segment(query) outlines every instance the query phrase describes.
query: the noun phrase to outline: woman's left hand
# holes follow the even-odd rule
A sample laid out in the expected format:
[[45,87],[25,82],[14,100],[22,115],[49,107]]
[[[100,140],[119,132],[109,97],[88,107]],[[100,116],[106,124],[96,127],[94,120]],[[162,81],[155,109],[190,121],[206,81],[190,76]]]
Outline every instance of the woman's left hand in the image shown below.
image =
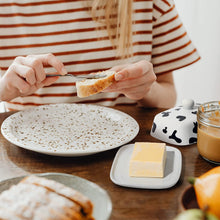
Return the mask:
[[129,64],[120,66],[116,66],[111,69],[116,71],[115,78],[116,82],[102,92],[118,92],[123,94],[130,99],[135,100],[139,100],[143,98],[149,92],[151,87],[156,80],[157,78],[153,70],[153,64],[145,60],[143,60],[133,64]]

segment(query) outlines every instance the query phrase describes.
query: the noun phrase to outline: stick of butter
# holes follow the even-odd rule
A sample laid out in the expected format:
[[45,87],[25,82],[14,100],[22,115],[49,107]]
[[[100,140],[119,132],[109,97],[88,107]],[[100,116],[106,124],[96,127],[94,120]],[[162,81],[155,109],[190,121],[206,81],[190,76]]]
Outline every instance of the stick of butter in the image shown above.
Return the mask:
[[141,142],[136,142],[132,154],[129,165],[129,175],[132,177],[164,177],[165,164],[166,160],[166,147],[165,143],[161,143]]

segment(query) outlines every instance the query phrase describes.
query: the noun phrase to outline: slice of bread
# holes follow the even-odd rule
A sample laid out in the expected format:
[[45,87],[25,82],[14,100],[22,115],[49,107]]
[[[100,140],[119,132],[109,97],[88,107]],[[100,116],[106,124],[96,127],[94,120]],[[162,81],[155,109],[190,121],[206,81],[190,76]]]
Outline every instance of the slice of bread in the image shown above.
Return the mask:
[[107,76],[102,78],[96,79],[88,79],[81,81],[76,82],[77,96],[81,98],[83,97],[87,97],[91,95],[93,95],[100,92],[111,85],[115,80],[114,76],[116,72],[114,71],[108,70],[106,71],[98,72],[97,74],[101,75],[105,75]]

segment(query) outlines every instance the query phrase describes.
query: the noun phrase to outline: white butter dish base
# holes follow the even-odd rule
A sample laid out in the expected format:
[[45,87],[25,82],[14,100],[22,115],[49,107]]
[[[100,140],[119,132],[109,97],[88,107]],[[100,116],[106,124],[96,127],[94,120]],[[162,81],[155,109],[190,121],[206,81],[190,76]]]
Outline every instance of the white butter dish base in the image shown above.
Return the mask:
[[116,184],[122,186],[134,188],[153,189],[162,189],[169,188],[175,185],[177,182],[179,180],[182,168],[182,157],[181,153],[176,147],[166,146],[167,155],[166,160],[165,170],[165,174],[163,178],[131,177],[129,175],[129,162],[134,148],[134,144],[129,144],[120,148],[117,153],[115,157],[111,168],[110,175],[111,180]]

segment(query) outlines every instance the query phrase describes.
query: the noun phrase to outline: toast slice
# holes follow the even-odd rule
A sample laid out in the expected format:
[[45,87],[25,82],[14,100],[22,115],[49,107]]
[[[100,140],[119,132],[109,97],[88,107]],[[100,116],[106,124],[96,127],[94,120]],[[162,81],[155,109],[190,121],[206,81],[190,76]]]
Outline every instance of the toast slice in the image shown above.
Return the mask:
[[76,82],[77,96],[81,98],[90,96],[96,94],[100,92],[111,85],[115,80],[114,76],[116,72],[114,71],[108,70],[106,71],[99,72],[96,74],[103,75],[101,74],[106,75],[105,77],[97,79],[88,79],[81,81]]

